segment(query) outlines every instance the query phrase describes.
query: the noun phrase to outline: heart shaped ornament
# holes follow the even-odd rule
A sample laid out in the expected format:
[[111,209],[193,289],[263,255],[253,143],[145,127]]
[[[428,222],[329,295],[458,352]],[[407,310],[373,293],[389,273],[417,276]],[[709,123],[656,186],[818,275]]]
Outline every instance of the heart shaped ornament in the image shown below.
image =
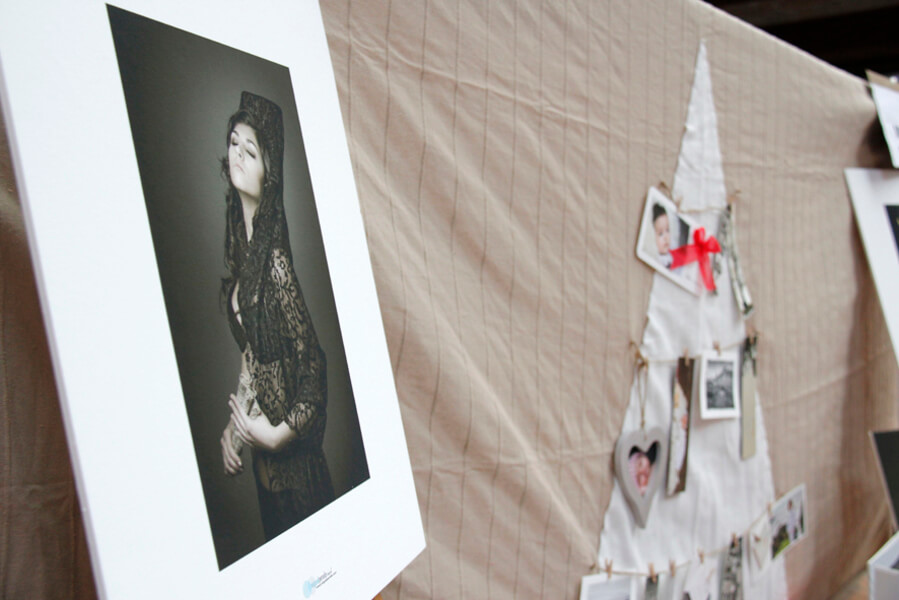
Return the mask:
[[664,431],[660,426],[649,429],[641,429],[623,433],[616,444],[614,460],[615,470],[624,495],[633,513],[636,525],[641,528],[645,528],[653,499],[661,484],[667,463],[667,445]]

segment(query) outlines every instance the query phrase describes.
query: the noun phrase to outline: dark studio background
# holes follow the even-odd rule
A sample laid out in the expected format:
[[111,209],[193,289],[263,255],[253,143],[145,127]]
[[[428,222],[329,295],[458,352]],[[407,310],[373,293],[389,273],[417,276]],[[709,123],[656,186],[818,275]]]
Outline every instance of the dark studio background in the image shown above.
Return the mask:
[[228,565],[264,543],[249,452],[243,450],[244,472],[233,479],[224,475],[219,440],[229,417],[228,396],[236,390],[240,364],[240,353],[218,301],[221,278],[225,275],[224,246],[225,182],[221,176],[219,159],[226,153],[227,118],[238,109],[241,90],[248,90],[274,101],[282,108],[285,128],[284,201],[295,268],[319,338],[327,356],[329,397],[325,449],[337,497],[369,478],[308,171],[291,81],[287,68],[110,6],[109,14],[173,342],[210,523],[220,569]]

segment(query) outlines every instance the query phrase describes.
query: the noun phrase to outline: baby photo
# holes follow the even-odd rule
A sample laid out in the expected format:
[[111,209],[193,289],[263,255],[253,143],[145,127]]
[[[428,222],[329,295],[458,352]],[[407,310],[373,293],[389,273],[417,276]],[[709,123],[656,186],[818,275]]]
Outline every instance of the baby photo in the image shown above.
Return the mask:
[[645,495],[648,488],[653,467],[656,457],[658,449],[658,444],[654,442],[646,453],[637,447],[633,447],[629,453],[628,464],[629,471],[632,478],[636,484],[636,488],[641,496]]
[[651,267],[692,293],[700,294],[701,286],[697,264],[693,263],[678,266],[674,264],[671,251],[689,244],[697,225],[688,218],[678,213],[677,206],[656,188],[650,187],[642,219],[636,252],[638,257]]

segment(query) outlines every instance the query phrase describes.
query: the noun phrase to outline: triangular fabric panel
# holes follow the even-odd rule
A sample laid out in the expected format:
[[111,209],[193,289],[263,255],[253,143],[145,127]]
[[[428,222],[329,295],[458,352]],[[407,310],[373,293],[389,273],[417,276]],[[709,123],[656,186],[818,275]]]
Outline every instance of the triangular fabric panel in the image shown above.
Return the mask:
[[[756,401],[757,454],[748,460],[742,460],[740,419],[700,420],[698,403],[692,407],[685,491],[669,497],[663,487],[654,499],[645,528],[639,528],[616,479],[600,539],[599,566],[611,561],[615,571],[646,572],[651,563],[657,572],[666,571],[671,560],[680,565],[688,561],[697,563],[699,550],[709,553],[726,547],[734,534],[743,535],[759,518],[764,518],[768,504],[774,500],[773,478],[761,409]],[[693,357],[718,345],[723,348],[738,347],[745,337],[745,326],[736,306],[725,261],[721,261],[724,271],[717,278],[717,294],[694,295],[658,274],[654,275],[641,351],[649,361],[644,398],[636,377],[633,383],[621,433],[641,428],[641,398],[645,404],[645,428],[661,427],[668,431],[671,417],[672,386],[677,358],[687,352]],[[672,190],[674,198],[681,198],[681,209],[712,234],[716,234],[721,211],[726,205],[726,194],[709,66],[704,43],[700,45],[684,135]],[[776,560],[761,572],[751,569],[748,555],[743,558],[744,597],[750,598],[785,598],[786,580],[783,560]],[[683,577],[679,576],[665,585],[683,586]]]

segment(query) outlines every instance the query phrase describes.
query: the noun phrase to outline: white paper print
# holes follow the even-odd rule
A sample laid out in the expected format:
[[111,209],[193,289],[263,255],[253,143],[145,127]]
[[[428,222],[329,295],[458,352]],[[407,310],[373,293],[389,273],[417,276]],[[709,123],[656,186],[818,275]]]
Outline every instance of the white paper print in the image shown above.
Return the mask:
[[699,270],[696,262],[679,266],[675,264],[674,251],[693,243],[695,233],[699,227],[693,218],[679,212],[677,206],[658,189],[651,187],[648,191],[639,233],[636,251],[638,257],[655,270],[694,295],[702,293],[702,284],[699,279]]
[[717,419],[738,417],[740,413],[739,380],[740,368],[739,353],[735,350],[721,351],[711,350],[703,353],[698,363],[700,372],[698,381],[700,413],[702,419]]
[[690,566],[684,585],[682,600],[718,600],[719,582],[719,561],[717,557],[706,557],[704,561],[695,560]]
[[895,354],[899,360],[899,171],[893,170],[861,169],[854,168],[844,170],[857,222]]
[[804,483],[792,490],[782,498],[773,506],[770,521],[771,543],[771,554],[774,559],[804,538],[807,532],[807,502]]
[[871,89],[884,137],[888,147],[894,169],[899,167],[899,91],[871,82]]
[[579,600],[635,600],[632,577],[616,576],[610,579],[606,574],[593,574],[582,578]]
[[766,515],[762,518],[758,519],[749,530],[747,542],[749,564],[754,580],[762,575],[768,567],[771,561],[771,534],[770,523]]

